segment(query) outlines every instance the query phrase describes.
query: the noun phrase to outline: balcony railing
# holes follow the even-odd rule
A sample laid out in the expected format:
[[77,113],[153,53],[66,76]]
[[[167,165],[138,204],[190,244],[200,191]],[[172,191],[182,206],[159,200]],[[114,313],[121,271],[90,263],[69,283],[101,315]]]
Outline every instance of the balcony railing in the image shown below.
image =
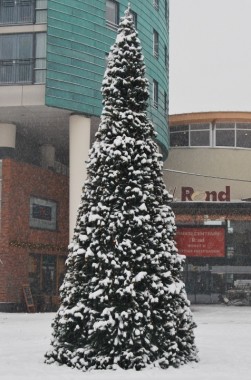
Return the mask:
[[45,83],[45,71],[46,59],[36,59],[30,58],[28,59],[24,59],[0,60],[0,85],[22,84]]
[[30,23],[34,23],[35,17],[35,2],[34,0],[28,1],[22,1],[18,0],[14,1],[10,1],[0,0],[0,24],[18,24],[20,23],[25,24]]

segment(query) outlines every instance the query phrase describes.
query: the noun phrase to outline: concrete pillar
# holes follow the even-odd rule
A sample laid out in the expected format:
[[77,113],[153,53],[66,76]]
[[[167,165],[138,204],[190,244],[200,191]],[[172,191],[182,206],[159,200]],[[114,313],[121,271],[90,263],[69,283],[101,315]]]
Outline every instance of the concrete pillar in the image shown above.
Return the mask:
[[70,118],[69,123],[70,157],[70,217],[69,226],[70,240],[72,239],[73,233],[74,228],[76,223],[77,211],[80,202],[83,184],[86,179],[87,174],[85,161],[87,160],[90,146],[90,141],[91,119],[87,117],[79,115],[71,115]]
[[0,148],[15,148],[16,142],[16,125],[12,124],[2,123],[0,123]]

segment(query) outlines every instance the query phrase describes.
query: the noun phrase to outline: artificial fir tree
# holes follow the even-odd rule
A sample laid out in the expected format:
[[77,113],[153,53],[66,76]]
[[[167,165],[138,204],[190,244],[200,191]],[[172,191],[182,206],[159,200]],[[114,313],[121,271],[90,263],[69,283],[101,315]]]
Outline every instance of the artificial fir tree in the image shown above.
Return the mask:
[[99,129],[96,135],[96,140],[89,153],[88,170],[88,177],[83,189],[73,240],[69,247],[66,275],[61,290],[61,304],[53,325],[52,350],[46,354],[46,363],[57,362],[84,370],[114,368],[118,367],[141,369],[151,364],[165,368],[182,364],[197,359],[197,351],[194,344],[193,321],[183,283],[180,279],[184,257],[178,254],[173,238],[175,231],[174,216],[169,204],[170,199],[162,178],[162,160],[154,141],[155,133],[152,125],[147,116],[148,86],[140,43],[128,8],[121,20],[115,44],[111,48],[108,65],[102,85],[103,99],[103,109]]

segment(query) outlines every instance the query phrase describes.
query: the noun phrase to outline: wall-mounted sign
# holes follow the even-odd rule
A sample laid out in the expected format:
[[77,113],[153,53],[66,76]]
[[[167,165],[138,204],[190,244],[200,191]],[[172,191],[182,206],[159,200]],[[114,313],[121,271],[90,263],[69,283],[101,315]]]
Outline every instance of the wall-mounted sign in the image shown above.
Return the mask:
[[191,226],[187,227],[182,226],[177,228],[177,233],[176,238],[177,246],[179,253],[185,255],[189,257],[224,257],[225,255],[226,244],[225,241],[225,227],[220,226],[210,227],[195,227]]
[[204,201],[208,202],[212,201],[214,202],[218,201],[223,202],[230,202],[230,186],[226,186],[225,191],[215,192],[217,191],[199,191],[195,190],[191,187],[182,187],[181,190],[181,201]]
[[31,196],[33,197],[30,197],[30,226],[36,228],[52,230],[56,230],[56,202],[49,200],[42,199],[35,197]]

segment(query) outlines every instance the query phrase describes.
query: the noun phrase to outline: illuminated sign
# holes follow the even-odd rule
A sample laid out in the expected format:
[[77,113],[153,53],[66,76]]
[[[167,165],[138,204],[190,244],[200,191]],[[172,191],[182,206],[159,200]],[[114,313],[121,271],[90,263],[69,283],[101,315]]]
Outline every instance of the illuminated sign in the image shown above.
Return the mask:
[[57,205],[55,201],[43,199],[31,196],[30,199],[30,227],[42,229],[52,230],[56,230]]
[[225,191],[221,191],[217,193],[216,191],[196,191],[191,187],[182,187],[181,190],[181,201],[205,201],[207,202],[211,201],[230,202],[230,186],[226,186],[226,190]]
[[189,257],[225,257],[225,228],[221,226],[213,227],[194,227],[189,227],[178,227],[177,230],[176,240],[179,253],[185,255]]

